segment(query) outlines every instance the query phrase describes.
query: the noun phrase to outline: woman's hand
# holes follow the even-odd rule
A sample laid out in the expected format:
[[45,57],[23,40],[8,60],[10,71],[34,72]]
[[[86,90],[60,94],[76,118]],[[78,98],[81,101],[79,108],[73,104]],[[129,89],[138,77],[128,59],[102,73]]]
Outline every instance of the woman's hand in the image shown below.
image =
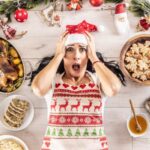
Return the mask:
[[68,36],[68,31],[67,31],[63,33],[60,37],[58,42],[56,46],[56,49],[55,56],[61,55],[64,56],[65,54],[65,43],[66,39]]
[[93,63],[93,62],[98,60],[98,58],[96,54],[95,48],[95,44],[93,36],[88,32],[86,30],[85,35],[86,36],[88,43],[88,52],[87,50],[88,57],[92,63]]

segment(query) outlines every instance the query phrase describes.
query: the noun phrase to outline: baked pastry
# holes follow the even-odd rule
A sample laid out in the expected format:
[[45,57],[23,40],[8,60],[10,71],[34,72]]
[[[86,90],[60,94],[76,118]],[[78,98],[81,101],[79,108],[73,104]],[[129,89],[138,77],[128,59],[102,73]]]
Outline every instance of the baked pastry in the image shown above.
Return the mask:
[[134,43],[127,52],[125,56],[125,67],[132,77],[142,81],[150,80],[150,41],[146,40],[146,41],[142,43],[143,42]]
[[7,110],[4,116],[5,116],[6,119],[13,123],[17,124],[21,124],[22,123],[22,119],[20,118],[18,118],[12,114]]
[[17,123],[18,124],[16,124],[11,121],[9,121],[4,115],[4,119],[5,123],[6,123],[10,126],[16,128],[20,127],[22,125]]
[[14,116],[18,118],[23,118],[24,117],[24,113],[22,112],[20,112],[15,109],[10,105],[8,108],[8,112],[12,114]]
[[4,114],[4,120],[9,126],[14,127],[16,128],[21,126],[22,124],[26,113],[29,108],[29,102],[25,101],[27,100],[21,100],[16,98],[12,100],[9,105],[5,113]]
[[5,140],[0,140],[0,150],[24,150],[24,149],[21,144],[20,144],[14,140],[8,139],[3,139]]
[[23,112],[27,110],[29,106],[29,103],[27,101],[18,99],[16,98],[17,99],[13,99],[11,103],[13,107],[17,109],[21,112],[23,111]]

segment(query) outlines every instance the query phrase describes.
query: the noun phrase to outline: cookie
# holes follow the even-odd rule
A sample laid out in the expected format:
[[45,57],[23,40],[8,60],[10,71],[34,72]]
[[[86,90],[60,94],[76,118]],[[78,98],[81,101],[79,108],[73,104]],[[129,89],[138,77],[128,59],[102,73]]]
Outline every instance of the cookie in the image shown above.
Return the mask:
[[29,105],[29,103],[27,101],[18,99],[16,98],[17,99],[13,99],[11,102],[12,106],[13,106],[19,110],[22,111],[26,111],[28,109]]
[[9,126],[14,127],[16,128],[21,126],[22,124],[27,111],[29,108],[29,102],[28,102],[24,100],[17,99],[13,99],[10,103],[7,109],[4,114],[4,120]]
[[11,127],[17,128],[21,126],[21,124],[17,124],[10,122],[4,115],[4,119],[5,123]]
[[6,112],[4,115],[6,119],[13,123],[17,124],[21,124],[22,123],[22,119],[16,117],[7,111]]
[[18,118],[22,118],[21,119],[24,117],[24,113],[22,112],[23,113],[19,113],[13,109],[11,109],[13,108],[9,106],[7,111],[13,115]]

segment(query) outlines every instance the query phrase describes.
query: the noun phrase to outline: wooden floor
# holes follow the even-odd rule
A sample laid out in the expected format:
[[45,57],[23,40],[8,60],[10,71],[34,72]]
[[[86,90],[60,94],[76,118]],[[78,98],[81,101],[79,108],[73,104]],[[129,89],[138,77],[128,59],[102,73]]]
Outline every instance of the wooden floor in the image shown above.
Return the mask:
[[[68,24],[76,24],[80,22],[84,19],[99,26],[101,25],[105,26],[105,32],[92,33],[95,38],[96,46],[96,50],[101,52],[108,60],[115,60],[119,61],[119,57],[122,46],[126,42],[128,38],[136,34],[142,34],[135,32],[135,27],[137,23],[139,18],[134,17],[132,14],[128,13],[130,24],[132,29],[130,33],[126,35],[116,35],[115,28],[113,22],[113,16],[110,11],[101,11],[97,8],[91,7],[88,1],[84,0],[83,10],[76,12],[65,11],[61,13],[62,17],[62,24],[61,28],[57,27],[48,27],[40,14],[41,8],[37,8],[31,11],[28,11],[29,15],[29,19],[24,23],[18,23],[13,18],[11,25],[19,31],[27,30],[28,32],[22,39],[16,40],[9,40],[17,49],[20,53],[24,61],[30,61],[33,67],[36,67],[36,63],[45,56],[50,56],[54,54],[56,43],[61,33],[65,30],[65,26]],[[144,113],[150,120],[150,115],[144,110],[143,103],[146,98],[150,97],[150,87],[146,86],[141,86],[131,81],[127,80],[127,86],[122,88],[119,94],[107,100],[105,111],[105,128],[109,143],[110,150],[146,150],[150,149],[150,132],[144,136],[140,138],[131,138],[127,130],[126,123],[128,117],[131,113],[129,106],[129,99],[132,99],[136,107],[136,111],[140,113]],[[0,134],[9,134],[14,135],[19,137],[26,142],[30,150],[40,150],[41,145],[43,136],[46,128],[47,114],[46,104],[43,98],[39,98],[34,95],[31,89],[28,85],[28,81],[26,81],[20,89],[13,94],[18,94],[25,95],[31,99],[35,109],[35,115],[33,120],[31,124],[25,129],[21,131],[17,132],[11,132],[3,128],[0,123]],[[2,102],[6,95],[0,94],[0,99]],[[0,32],[0,36],[5,38],[1,30]],[[29,71],[28,65],[26,65],[26,70]]]

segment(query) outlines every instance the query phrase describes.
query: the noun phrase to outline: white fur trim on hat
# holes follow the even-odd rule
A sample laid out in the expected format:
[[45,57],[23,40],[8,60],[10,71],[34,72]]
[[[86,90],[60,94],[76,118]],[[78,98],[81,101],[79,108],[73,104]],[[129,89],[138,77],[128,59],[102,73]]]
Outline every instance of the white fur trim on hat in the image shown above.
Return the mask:
[[88,43],[87,44],[87,40],[85,36],[85,35],[77,33],[73,34],[69,34],[65,42],[65,46],[76,43],[79,43],[87,45]]

